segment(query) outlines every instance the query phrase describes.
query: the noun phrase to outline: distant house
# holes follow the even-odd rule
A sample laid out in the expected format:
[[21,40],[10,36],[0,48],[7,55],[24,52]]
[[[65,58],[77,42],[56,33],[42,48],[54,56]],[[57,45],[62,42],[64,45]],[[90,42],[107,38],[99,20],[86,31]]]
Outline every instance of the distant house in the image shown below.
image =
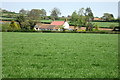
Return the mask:
[[103,19],[99,18],[95,18],[92,20],[97,21],[101,21]]
[[60,29],[60,27],[56,25],[46,24],[37,23],[34,27],[34,29],[38,31],[41,30],[54,30],[55,31]]
[[58,30],[61,30],[62,26],[64,29],[70,29],[68,22],[66,20],[64,21],[54,21],[50,24],[45,24],[37,23],[34,27],[35,30],[56,30],[54,31]]
[[68,22],[66,21],[54,21],[50,24],[53,25],[61,26],[65,29],[70,29],[69,26]]

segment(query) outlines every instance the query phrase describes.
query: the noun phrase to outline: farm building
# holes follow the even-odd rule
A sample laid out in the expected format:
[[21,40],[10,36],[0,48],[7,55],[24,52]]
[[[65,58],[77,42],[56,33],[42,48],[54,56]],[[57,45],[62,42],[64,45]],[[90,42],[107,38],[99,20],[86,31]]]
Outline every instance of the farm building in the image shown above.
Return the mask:
[[60,27],[56,25],[52,25],[48,24],[50,25],[45,24],[41,24],[39,23],[35,25],[34,28],[36,30],[54,30],[55,31],[60,29]]
[[69,25],[67,21],[54,21],[50,24],[45,24],[37,23],[34,27],[35,30],[56,30],[54,31],[59,30],[63,30],[60,28],[69,29],[70,29]]
[[101,21],[103,19],[99,18],[95,18],[92,20],[97,21]]

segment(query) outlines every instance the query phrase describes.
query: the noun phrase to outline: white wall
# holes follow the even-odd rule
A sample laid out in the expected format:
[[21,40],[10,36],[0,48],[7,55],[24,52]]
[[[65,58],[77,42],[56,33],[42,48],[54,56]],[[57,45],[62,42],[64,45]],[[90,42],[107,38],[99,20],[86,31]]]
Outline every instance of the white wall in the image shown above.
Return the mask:
[[69,29],[69,25],[68,22],[66,22],[63,24],[64,28],[65,29]]

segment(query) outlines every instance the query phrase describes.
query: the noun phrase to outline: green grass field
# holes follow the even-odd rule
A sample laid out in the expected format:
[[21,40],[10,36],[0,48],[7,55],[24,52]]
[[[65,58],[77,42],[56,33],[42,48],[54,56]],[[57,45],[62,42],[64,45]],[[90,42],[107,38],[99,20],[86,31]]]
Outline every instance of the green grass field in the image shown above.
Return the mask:
[[116,22],[92,22],[95,23],[100,27],[102,28],[103,26],[103,28],[106,27],[107,28],[108,26],[108,28],[112,25],[118,26],[120,24]]
[[117,67],[118,61],[117,63],[118,55],[118,35],[116,34],[90,34],[70,33],[28,33],[8,32],[3,32],[2,35],[3,46],[2,49],[3,53],[2,54],[3,57],[2,62],[3,78],[117,78],[118,76],[118,65]]
[[16,19],[12,18],[4,18],[0,17],[0,20],[4,20],[2,21],[6,20],[10,21],[9,20],[11,21]]
[[53,21],[51,20],[39,20],[42,22],[47,22],[51,23]]

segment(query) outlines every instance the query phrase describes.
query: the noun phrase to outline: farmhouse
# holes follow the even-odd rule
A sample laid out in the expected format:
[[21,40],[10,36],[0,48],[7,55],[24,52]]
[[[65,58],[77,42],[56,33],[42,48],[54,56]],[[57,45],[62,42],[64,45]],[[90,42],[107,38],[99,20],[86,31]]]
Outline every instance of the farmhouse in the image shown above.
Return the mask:
[[97,21],[101,21],[103,19],[99,18],[95,18],[92,20]]
[[45,24],[41,24],[39,23],[35,25],[34,28],[36,30],[54,30],[55,31],[60,29],[60,27],[56,25],[52,25],[48,24],[50,25]]
[[35,30],[55,30],[53,31],[60,30],[58,31],[62,30],[62,28],[66,29],[70,29],[68,22],[66,20],[64,21],[54,21],[50,24],[45,24],[37,23],[34,27]]

